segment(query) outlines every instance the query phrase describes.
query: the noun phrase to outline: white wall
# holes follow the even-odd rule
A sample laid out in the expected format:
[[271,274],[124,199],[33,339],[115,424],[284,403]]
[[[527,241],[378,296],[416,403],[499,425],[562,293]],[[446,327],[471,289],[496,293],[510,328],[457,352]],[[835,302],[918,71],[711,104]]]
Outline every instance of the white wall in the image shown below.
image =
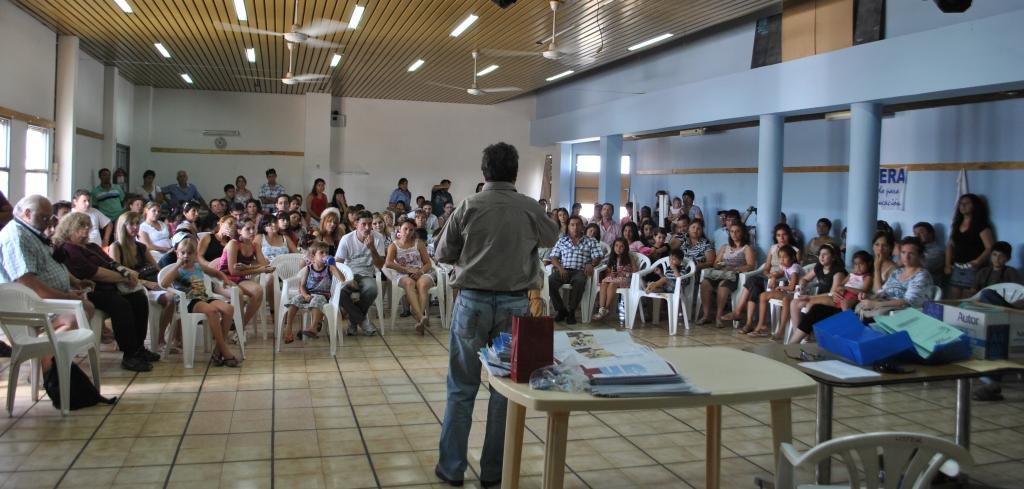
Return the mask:
[[115,117],[118,119],[116,140],[118,144],[131,145],[133,136],[133,123],[134,85],[120,75],[116,79],[115,85],[116,111]]
[[[104,98],[104,68],[102,64],[84,52],[79,52],[78,75],[76,82],[75,111],[76,128],[81,128],[101,134],[104,128],[103,102]],[[82,188],[91,189],[98,184],[97,172],[103,166],[102,155],[102,141],[76,133],[74,144],[74,163],[73,180],[75,189]]]
[[[558,182],[558,147],[534,147],[529,145],[529,124],[536,103],[531,95],[511,101],[494,105],[476,105],[347,98],[342,100],[342,110],[347,120],[346,127],[339,129],[334,153],[344,173],[336,181],[344,188],[349,203],[362,203],[372,209],[382,208],[401,177],[409,178],[412,196],[423,195],[428,198],[431,186],[446,178],[452,181],[451,193],[457,202],[474,192],[477,183],[483,181],[480,166],[482,150],[489,144],[502,141],[516,146],[520,159],[518,191],[533,197],[540,197],[545,155],[553,155],[553,171],[552,192],[557,200]],[[366,171],[368,175],[351,174]]]

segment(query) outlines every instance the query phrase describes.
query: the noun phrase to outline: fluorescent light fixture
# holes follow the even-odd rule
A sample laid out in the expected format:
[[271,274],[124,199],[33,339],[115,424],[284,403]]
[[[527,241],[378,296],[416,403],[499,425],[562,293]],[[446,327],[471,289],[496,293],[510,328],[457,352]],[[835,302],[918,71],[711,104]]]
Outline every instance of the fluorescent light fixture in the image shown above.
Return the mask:
[[843,110],[839,111],[831,112],[825,114],[824,118],[829,121],[836,120],[843,120],[850,119],[852,114],[850,110]]
[[245,5],[245,0],[234,0],[234,5],[236,13],[236,16],[239,21],[245,22],[248,20]]
[[570,75],[574,73],[574,71],[572,70],[568,70],[553,76],[549,77],[546,78],[546,81],[554,81],[565,77]]
[[115,3],[124,13],[129,14],[133,13],[131,6],[127,2],[127,0],[114,0]]
[[627,48],[628,51],[635,51],[646,47],[662,41],[672,37],[674,35],[671,33],[665,33],[632,46]]
[[460,23],[450,34],[451,37],[457,37],[465,31],[474,23],[480,18],[476,15],[470,14],[467,18]]
[[332,58],[330,62],[330,65],[333,69],[333,67],[337,67],[340,63],[343,55],[335,53]]
[[707,128],[703,127],[698,128],[688,129],[679,131],[679,136],[685,137],[694,136],[701,136],[707,133]]
[[254,48],[246,48],[245,52],[246,56],[247,59],[249,63],[255,63],[256,61],[256,53]]
[[183,80],[188,84],[193,84],[193,81],[189,74],[186,74],[184,73],[180,75]]
[[159,53],[164,57],[170,59],[171,55],[167,49],[160,43],[155,43],[154,46]]
[[488,74],[494,71],[499,68],[499,65],[492,64],[477,73],[477,76],[483,76]]
[[407,69],[408,72],[413,72],[417,70],[425,64],[425,61],[421,59],[418,59],[410,65]]
[[353,11],[352,15],[348,24],[348,29],[356,29],[358,26],[364,13],[365,7],[361,5],[356,5]]

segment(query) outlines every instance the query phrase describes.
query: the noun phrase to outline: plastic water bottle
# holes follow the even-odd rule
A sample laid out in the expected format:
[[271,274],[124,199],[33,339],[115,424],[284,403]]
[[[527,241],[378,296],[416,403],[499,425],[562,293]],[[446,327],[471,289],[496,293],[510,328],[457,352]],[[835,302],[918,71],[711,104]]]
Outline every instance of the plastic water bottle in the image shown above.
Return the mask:
[[797,284],[799,285],[796,285],[794,294],[794,298],[798,298],[801,297],[801,285]]

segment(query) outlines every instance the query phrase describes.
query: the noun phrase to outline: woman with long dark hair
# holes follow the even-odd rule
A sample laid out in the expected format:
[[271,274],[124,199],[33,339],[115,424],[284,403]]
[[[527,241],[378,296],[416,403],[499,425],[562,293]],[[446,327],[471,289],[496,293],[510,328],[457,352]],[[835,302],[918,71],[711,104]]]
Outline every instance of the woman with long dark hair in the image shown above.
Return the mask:
[[[796,261],[800,260],[800,251],[794,244],[792,229],[785,223],[779,223],[773,228],[775,243],[768,251],[763,271],[755,276],[748,276],[744,286],[744,290],[741,294],[736,308],[733,312],[722,317],[723,320],[743,320],[743,314],[746,310],[747,326],[741,331],[745,334],[751,332],[755,326],[752,320],[755,312],[752,308],[757,306],[756,301],[765,290],[767,285],[768,275],[782,270],[779,250],[783,247],[788,246],[796,249]],[[754,306],[748,306],[748,302],[752,302]]]
[[977,271],[987,263],[995,241],[994,231],[990,220],[989,209],[985,201],[975,194],[968,193],[960,197],[953,219],[950,238],[947,244],[946,255],[945,273],[950,276],[950,295],[952,299],[959,299],[967,296],[974,286]]
[[628,287],[632,273],[638,269],[637,263],[630,251],[626,239],[621,237],[615,239],[607,258],[607,273],[600,283],[599,302],[599,311],[592,317],[595,321],[601,319],[608,314],[617,293],[617,289]]
[[334,189],[332,197],[330,202],[329,207],[335,208],[339,210],[342,216],[346,215],[348,208],[347,200],[343,189],[339,187],[339,188]]
[[325,179],[317,178],[314,182],[313,187],[306,199],[307,205],[307,213],[312,220],[317,220],[320,215],[328,206],[328,201],[325,193],[326,185]]

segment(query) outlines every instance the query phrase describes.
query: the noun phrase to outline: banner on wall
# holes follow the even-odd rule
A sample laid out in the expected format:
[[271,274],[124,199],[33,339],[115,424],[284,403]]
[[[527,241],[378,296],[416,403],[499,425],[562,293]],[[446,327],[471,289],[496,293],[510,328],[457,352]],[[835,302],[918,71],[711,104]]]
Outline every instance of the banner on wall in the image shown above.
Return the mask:
[[907,180],[910,171],[905,167],[898,168],[884,168],[880,169],[878,186],[878,206],[879,210],[904,210]]

